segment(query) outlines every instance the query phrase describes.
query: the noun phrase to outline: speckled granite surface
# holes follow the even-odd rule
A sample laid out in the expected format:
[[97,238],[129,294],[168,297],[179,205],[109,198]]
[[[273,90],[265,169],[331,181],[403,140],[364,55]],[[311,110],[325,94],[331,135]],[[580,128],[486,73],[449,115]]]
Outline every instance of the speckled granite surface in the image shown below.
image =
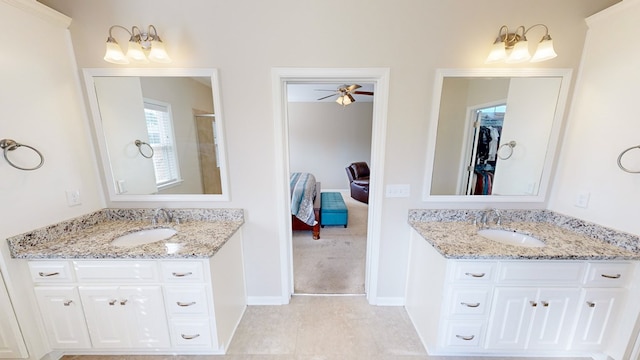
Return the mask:
[[502,225],[490,227],[513,230],[533,236],[545,242],[546,246],[538,248],[531,248],[501,244],[477,235],[478,227],[472,222],[483,210],[417,210],[409,210],[409,223],[415,230],[446,258],[467,259],[509,259],[608,260],[615,259],[640,260],[640,237],[620,232],[546,210],[500,210],[502,217]]
[[[71,258],[89,259],[114,258],[122,259],[133,258],[205,258],[213,256],[240,227],[244,221],[244,215],[242,209],[168,209],[174,218],[180,218],[180,224],[163,222],[152,226],[150,219],[155,209],[104,209],[93,213],[12,237],[7,240],[13,258],[28,259]],[[116,237],[139,230],[161,227],[169,227],[177,230],[177,234],[168,239],[148,244],[130,247],[118,247],[110,244]]]

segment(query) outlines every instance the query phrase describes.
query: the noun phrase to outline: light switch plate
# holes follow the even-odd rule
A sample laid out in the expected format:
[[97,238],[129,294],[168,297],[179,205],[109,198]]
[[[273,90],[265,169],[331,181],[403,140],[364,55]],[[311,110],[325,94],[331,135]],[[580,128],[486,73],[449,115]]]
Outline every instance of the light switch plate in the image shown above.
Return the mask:
[[80,192],[76,189],[77,190],[67,190],[66,193],[66,197],[68,206],[76,206],[81,204]]
[[590,194],[589,192],[585,192],[583,193],[579,193],[576,197],[574,205],[577,207],[583,208],[587,208],[589,202]]
[[410,185],[408,184],[390,184],[386,186],[386,189],[385,193],[386,197],[409,197],[410,193]]

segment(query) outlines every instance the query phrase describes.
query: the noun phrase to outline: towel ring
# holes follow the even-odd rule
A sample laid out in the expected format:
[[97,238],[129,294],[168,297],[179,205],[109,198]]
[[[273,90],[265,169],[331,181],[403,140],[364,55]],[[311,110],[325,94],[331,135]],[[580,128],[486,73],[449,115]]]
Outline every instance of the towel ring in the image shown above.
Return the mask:
[[640,145],[635,145],[637,146],[633,146],[621,152],[617,159],[617,163],[620,169],[626,172],[635,174],[640,173],[640,169],[639,171],[633,171],[626,168],[622,165],[622,158],[625,154],[631,150],[636,148],[640,149]]
[[[154,150],[151,145],[145,142],[139,140],[135,140],[135,145],[137,146],[140,153],[143,157],[148,158],[152,158],[154,155]],[[146,155],[143,151],[141,146],[145,145],[150,149],[151,153],[150,155]]]
[[[13,167],[17,169],[22,170],[28,171],[35,170],[39,168],[43,165],[44,161],[44,157],[43,157],[42,153],[33,147],[28,145],[18,143],[11,139],[2,139],[0,142],[0,146],[3,150],[3,154],[6,161]],[[14,151],[20,147],[25,147],[30,149],[34,151],[40,158],[40,163],[36,166],[31,168],[27,168],[19,166],[10,161],[8,157],[8,151]]]
[[[510,158],[513,154],[513,150],[517,144],[515,141],[510,141],[510,142],[503,144],[498,148],[497,152],[498,158],[500,158],[502,160],[506,160]],[[508,147],[510,151],[508,155],[504,157],[500,155],[500,150],[506,146]]]

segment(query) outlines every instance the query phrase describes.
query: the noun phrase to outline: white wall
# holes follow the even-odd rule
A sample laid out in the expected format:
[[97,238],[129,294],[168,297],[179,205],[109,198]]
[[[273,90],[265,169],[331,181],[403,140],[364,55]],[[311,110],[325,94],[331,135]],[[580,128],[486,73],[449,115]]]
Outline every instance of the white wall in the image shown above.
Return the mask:
[[[412,192],[409,198],[391,198],[383,200],[377,296],[393,299],[403,298],[409,231],[406,212],[412,208],[469,206],[455,203],[442,204],[421,202],[421,194],[426,156],[426,143],[435,68],[486,67],[484,60],[500,26],[505,23],[511,27],[544,23],[550,27],[559,57],[544,63],[515,65],[521,67],[577,68],[586,30],[584,18],[610,5],[616,0],[528,0],[515,2],[508,0],[467,1],[411,0],[396,2],[379,0],[269,1],[230,1],[112,0],[41,0],[74,19],[71,29],[78,67],[117,67],[103,62],[104,40],[111,25],[138,26],[155,25],[174,61],[170,67],[214,67],[219,69],[228,148],[231,201],[223,203],[202,203],[195,206],[244,208],[246,212],[246,223],[243,228],[248,294],[255,297],[279,297],[282,293],[281,264],[277,223],[283,215],[273,212],[276,189],[271,71],[272,67],[386,67],[391,68],[385,167],[382,171],[385,184],[410,184]],[[335,24],[348,36],[346,42],[336,35]],[[116,32],[119,42],[125,43],[128,35]],[[530,41],[543,34],[530,34]]]
[[[87,119],[84,110],[67,26],[70,20],[32,1],[1,1],[0,2],[0,41],[5,49],[0,57],[0,138],[9,138],[35,147],[43,153],[45,160],[43,167],[34,171],[21,171],[11,167],[0,156],[0,198],[2,202],[0,213],[0,265],[32,359],[40,359],[49,349],[39,336],[38,314],[33,312],[34,306],[30,277],[24,261],[11,259],[5,238],[90,212],[104,207],[90,136]],[[65,190],[80,190],[82,205],[67,207]]]
[[349,189],[349,183],[345,168],[352,162],[364,161],[371,165],[371,147],[373,102],[357,102],[345,107],[341,106],[334,102],[330,103],[309,103],[289,102],[288,107],[290,167],[292,172],[308,172],[313,173],[317,181],[321,181],[323,189]]

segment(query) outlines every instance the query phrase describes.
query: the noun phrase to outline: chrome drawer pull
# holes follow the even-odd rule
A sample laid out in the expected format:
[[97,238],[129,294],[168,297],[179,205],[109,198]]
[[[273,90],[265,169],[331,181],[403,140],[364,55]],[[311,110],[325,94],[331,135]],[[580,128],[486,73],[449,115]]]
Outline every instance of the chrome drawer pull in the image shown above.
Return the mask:
[[63,303],[64,306],[70,306],[73,301],[71,300],[65,300]]
[[120,305],[126,305],[126,304],[128,300],[126,299],[124,299],[120,301]]
[[40,277],[47,277],[60,275],[60,273],[59,272],[55,272],[49,273],[40,272],[38,273]]
[[181,334],[181,337],[186,340],[189,340],[194,339],[200,336],[200,334],[190,335]]
[[117,302],[117,300],[115,299],[113,299],[111,300],[107,303],[111,306],[115,305]]
[[612,275],[602,274],[601,275],[602,277],[612,279],[617,279],[621,277],[621,274]]
[[585,303],[589,306],[588,307],[592,308],[595,307],[596,304],[592,302],[588,301]]
[[541,302],[544,307],[548,307],[549,306],[549,302],[543,301]]
[[472,273],[466,272],[465,275],[477,278],[479,278],[483,277],[487,274],[483,273]]
[[530,305],[533,307],[537,307],[537,303],[533,301],[530,301]]
[[181,307],[186,307],[191,306],[196,304],[196,302],[192,302],[186,303],[178,301],[179,302],[176,302],[177,305]]
[[472,308],[476,308],[480,306],[480,303],[472,303],[474,304],[469,303],[461,302],[461,305],[466,306]]
[[469,341],[474,339],[475,337],[475,335],[466,336],[460,335],[456,335],[456,337],[462,340]]
[[182,277],[189,276],[193,274],[192,272],[180,273],[173,272],[172,275],[175,277]]

